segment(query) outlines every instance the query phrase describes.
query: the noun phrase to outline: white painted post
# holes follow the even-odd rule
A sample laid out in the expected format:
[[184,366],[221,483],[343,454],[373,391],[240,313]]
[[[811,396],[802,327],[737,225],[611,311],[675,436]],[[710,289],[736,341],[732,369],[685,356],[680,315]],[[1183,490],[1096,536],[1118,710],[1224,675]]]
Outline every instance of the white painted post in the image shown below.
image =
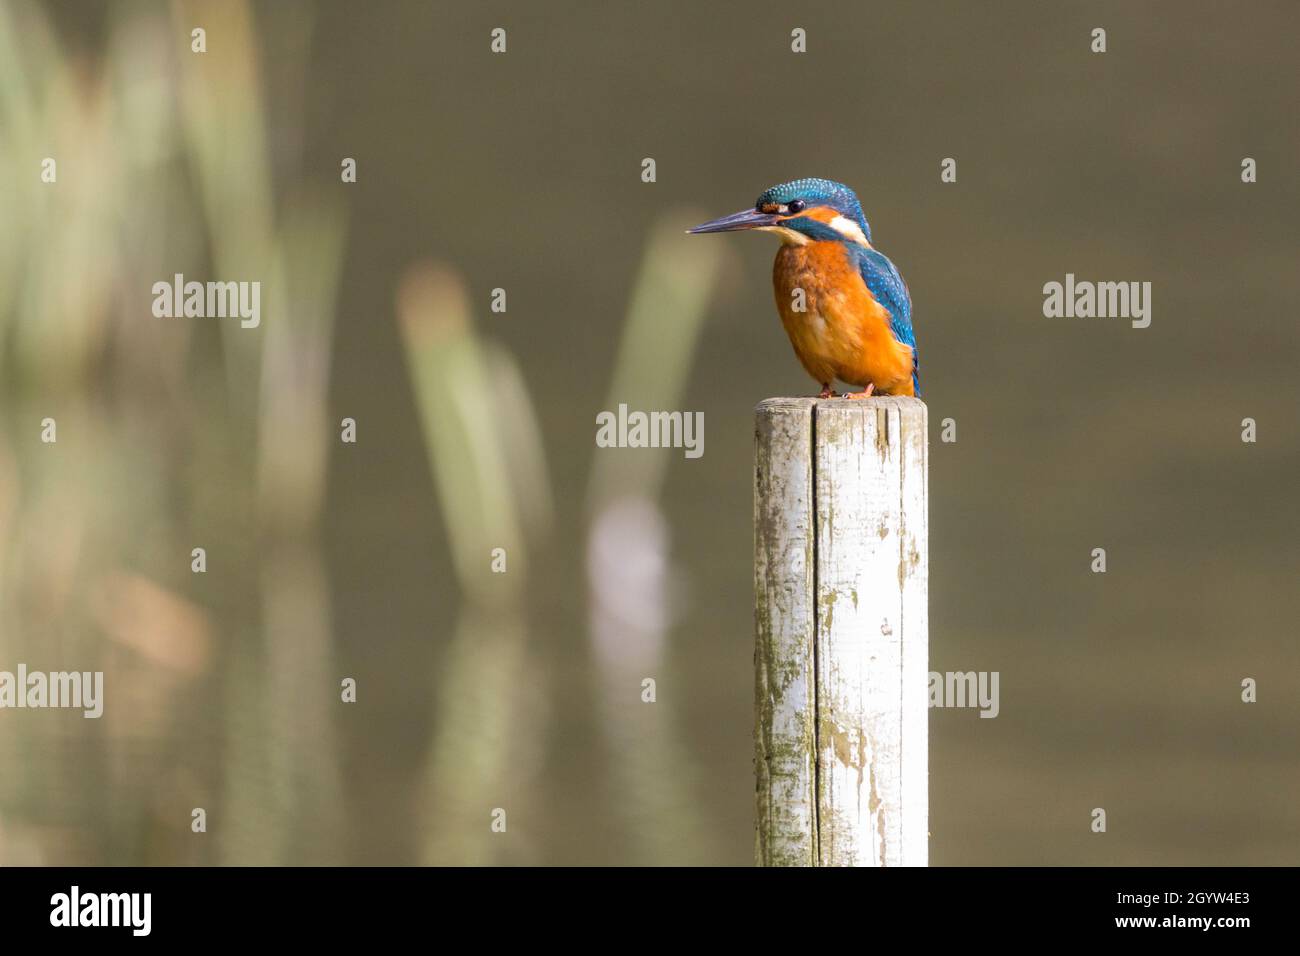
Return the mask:
[[928,541],[927,413],[922,401],[904,396],[848,400],[770,399],[756,407],[755,499],[757,864],[762,865],[926,865],[928,858]]

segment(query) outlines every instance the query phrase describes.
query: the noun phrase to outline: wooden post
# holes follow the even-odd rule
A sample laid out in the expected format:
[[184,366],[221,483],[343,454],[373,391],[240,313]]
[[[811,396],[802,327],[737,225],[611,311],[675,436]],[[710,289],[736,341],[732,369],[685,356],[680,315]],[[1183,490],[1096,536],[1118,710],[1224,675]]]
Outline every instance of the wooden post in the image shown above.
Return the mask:
[[915,398],[882,397],[857,400],[769,399],[756,408],[755,516],[757,864],[762,865],[926,865],[928,858],[928,526],[927,406]]

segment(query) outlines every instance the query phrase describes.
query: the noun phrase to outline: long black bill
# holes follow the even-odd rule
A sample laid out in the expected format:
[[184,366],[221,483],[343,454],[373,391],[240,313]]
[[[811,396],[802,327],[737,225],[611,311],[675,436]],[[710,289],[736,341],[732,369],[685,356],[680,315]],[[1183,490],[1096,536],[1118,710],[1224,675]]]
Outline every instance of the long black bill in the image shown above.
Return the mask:
[[773,225],[779,218],[774,214],[763,213],[752,208],[704,223],[686,231],[692,234],[714,233],[746,230]]

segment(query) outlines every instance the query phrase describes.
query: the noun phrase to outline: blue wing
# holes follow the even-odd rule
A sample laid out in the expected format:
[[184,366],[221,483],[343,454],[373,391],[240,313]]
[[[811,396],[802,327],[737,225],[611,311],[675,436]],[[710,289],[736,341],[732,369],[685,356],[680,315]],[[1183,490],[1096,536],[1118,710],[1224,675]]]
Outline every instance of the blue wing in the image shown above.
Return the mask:
[[860,274],[872,294],[889,312],[892,335],[900,342],[913,348],[913,380],[915,393],[920,396],[919,373],[915,334],[911,319],[911,305],[909,292],[905,282],[892,262],[885,256],[875,250],[862,247],[851,247],[856,257]]

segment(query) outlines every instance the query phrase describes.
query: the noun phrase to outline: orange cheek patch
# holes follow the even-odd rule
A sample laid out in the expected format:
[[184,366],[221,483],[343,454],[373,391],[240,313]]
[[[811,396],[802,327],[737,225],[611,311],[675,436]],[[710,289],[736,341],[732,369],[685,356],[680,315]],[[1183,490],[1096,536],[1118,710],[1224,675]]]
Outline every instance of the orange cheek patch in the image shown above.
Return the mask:
[[[847,241],[855,242],[870,248],[870,243],[858,225],[841,212],[831,207],[825,206],[818,206],[796,215],[803,218],[812,219],[832,229]],[[780,217],[778,222],[795,217],[795,216]]]
[[829,226],[835,218],[841,214],[829,207],[819,206],[802,212],[781,217],[778,221],[795,218],[803,218],[812,219]]

